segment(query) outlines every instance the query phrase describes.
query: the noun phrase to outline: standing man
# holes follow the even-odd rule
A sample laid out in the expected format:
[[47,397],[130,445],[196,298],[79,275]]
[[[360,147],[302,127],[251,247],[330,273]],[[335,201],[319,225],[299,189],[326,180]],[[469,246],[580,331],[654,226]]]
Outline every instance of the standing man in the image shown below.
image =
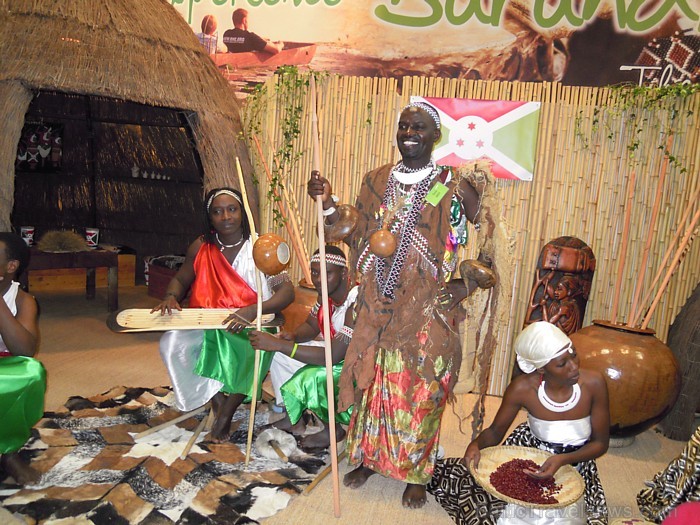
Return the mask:
[[[437,456],[441,417],[456,381],[461,362],[461,347],[458,331],[466,315],[461,303],[476,287],[476,282],[453,279],[458,245],[466,243],[466,220],[478,224],[481,195],[469,179],[471,172],[462,174],[436,164],[431,152],[441,136],[439,114],[430,104],[419,102],[406,106],[400,116],[396,137],[402,159],[396,165],[388,164],[366,174],[356,202],[359,218],[356,228],[345,241],[350,247],[351,268],[361,274],[353,336],[348,347],[340,382],[339,411],[345,410],[355,402],[348,433],[348,458],[357,468],[345,476],[344,485],[358,488],[375,472],[407,483],[401,502],[405,507],[420,508],[426,503],[426,486],[431,478]],[[329,181],[313,171],[307,187],[310,197],[322,196],[326,224],[332,227],[339,219]],[[372,240],[379,230],[385,236],[388,231],[395,240],[396,249],[387,257]]]
[[227,30],[224,34],[223,41],[227,47],[229,52],[234,53],[257,51],[263,51],[272,54],[277,54],[282,50],[284,46],[283,42],[272,42],[259,36],[252,32],[248,31],[248,11],[239,7],[232,13],[232,20],[234,25],[234,29]]

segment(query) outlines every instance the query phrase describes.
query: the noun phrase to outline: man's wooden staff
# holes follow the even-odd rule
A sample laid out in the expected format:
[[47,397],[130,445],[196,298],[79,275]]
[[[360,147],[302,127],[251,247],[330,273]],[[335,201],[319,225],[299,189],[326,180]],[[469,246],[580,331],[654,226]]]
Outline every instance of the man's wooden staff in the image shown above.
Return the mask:
[[[323,325],[328,404],[328,427],[330,438],[330,453],[332,469],[333,485],[334,514],[336,518],[340,517],[339,479],[336,436],[335,406],[332,366],[332,357],[330,333],[330,312],[328,298],[328,290],[325,245],[324,218],[322,196],[318,195],[316,199],[317,210],[320,268],[320,276],[322,292]],[[313,170],[320,172],[321,167],[320,156],[320,148],[318,130],[318,118],[316,108],[316,88],[314,76],[311,72],[309,79],[310,85],[312,116]]]
[[[257,399],[257,392],[259,380],[259,371],[261,355],[259,349],[255,349],[253,388],[251,399],[249,424],[246,449],[245,467],[247,468],[249,463],[252,444],[252,439],[255,420],[255,414]],[[250,228],[251,241],[254,245],[258,237],[252,212],[247,195],[245,183],[238,157],[236,157],[236,167],[241,191]],[[256,266],[255,273],[257,293],[257,305],[256,330],[260,331],[262,327],[262,285],[261,272]]]

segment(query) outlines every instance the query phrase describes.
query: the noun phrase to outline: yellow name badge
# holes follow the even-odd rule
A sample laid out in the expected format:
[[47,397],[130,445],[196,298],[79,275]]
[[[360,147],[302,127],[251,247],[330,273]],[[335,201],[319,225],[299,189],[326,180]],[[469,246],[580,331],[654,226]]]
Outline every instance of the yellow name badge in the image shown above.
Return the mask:
[[433,206],[437,206],[441,199],[445,196],[448,191],[448,187],[440,182],[436,182],[429,192],[426,197],[426,201]]

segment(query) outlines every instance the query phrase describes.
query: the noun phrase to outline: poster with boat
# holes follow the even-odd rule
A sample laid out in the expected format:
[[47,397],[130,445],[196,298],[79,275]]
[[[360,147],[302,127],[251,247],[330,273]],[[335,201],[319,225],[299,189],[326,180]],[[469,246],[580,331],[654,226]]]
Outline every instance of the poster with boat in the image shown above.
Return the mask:
[[[567,85],[601,86],[624,82],[665,84],[700,81],[700,1],[643,0],[637,3],[606,0],[418,0],[171,0],[172,5],[179,11],[211,53],[212,60],[231,81],[253,83],[264,80],[280,66],[289,65],[345,75],[394,77],[423,76],[468,79],[560,82]],[[230,31],[238,28],[232,19],[242,10],[247,14],[246,30],[280,49],[233,51],[223,43]],[[215,21],[206,27],[205,20]]]

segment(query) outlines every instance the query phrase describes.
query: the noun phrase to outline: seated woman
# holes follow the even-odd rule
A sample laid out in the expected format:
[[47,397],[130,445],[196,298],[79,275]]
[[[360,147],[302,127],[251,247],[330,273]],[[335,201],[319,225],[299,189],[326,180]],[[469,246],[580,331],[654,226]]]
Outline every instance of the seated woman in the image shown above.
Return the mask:
[[[215,412],[215,419],[211,434],[213,441],[225,441],[229,439],[231,418],[246,397],[251,395],[254,375],[254,352],[248,340],[249,323],[257,316],[257,293],[263,295],[262,314],[278,313],[294,300],[294,290],[286,273],[262,279],[262,290],[257,290],[249,226],[240,192],[227,187],[210,190],[205,198],[204,209],[209,230],[190,245],[184,263],[168,285],[163,301],[151,311],[171,315],[173,309],[181,310],[180,301],[191,291],[189,306],[195,308],[239,308],[224,321],[229,324],[226,330],[194,330],[165,332],[160,341],[160,353],[171,377],[177,408],[183,411],[190,411],[212,400]],[[272,354],[263,354],[259,371],[259,391],[270,364]]]
[[28,247],[18,235],[3,231],[0,235],[0,303],[0,422],[0,469],[6,472],[22,485],[37,481],[40,476],[39,472],[23,461],[18,452],[30,437],[31,428],[43,416],[46,373],[43,365],[32,357],[36,352],[38,336],[38,308],[34,297],[20,289],[19,283],[15,281],[29,263],[30,252]]
[[[317,340],[323,329],[320,255],[317,249],[310,261],[311,278],[318,293],[318,298],[305,322],[292,334],[282,334],[279,338],[257,331],[250,332],[251,343],[257,348],[276,352],[270,369],[272,381],[278,404],[284,404],[288,415],[282,420],[274,423],[275,427],[302,435],[305,429],[301,418],[305,410],[311,411],[324,423],[328,423],[328,411],[324,343],[322,338]],[[331,319],[330,330],[335,394],[337,407],[338,380],[342,369],[344,356],[351,338],[354,321],[353,309],[359,288],[351,285],[345,255],[337,246],[327,245],[325,249],[329,303]],[[327,448],[330,444],[330,435],[327,425],[320,432],[308,435],[301,442],[302,448]],[[349,424],[351,410],[336,414],[336,442],[345,438],[345,431],[339,424]]]
[[[438,465],[428,489],[458,524],[507,524],[568,525],[580,523],[607,524],[607,505],[594,460],[604,454],[608,449],[610,420],[607,388],[604,379],[599,372],[579,368],[578,359],[571,341],[559,328],[545,321],[528,325],[514,342],[519,366],[526,373],[513,379],[507,388],[493,423],[469,444],[461,461],[455,458],[446,460]],[[537,510],[506,503],[489,494],[477,484],[465,466],[478,467],[481,450],[499,444],[518,413],[523,408],[528,412],[528,421],[518,426],[503,444],[533,447],[555,453],[536,471],[529,471],[536,478],[551,478],[562,465],[572,464],[585,480],[585,510],[570,506],[563,509]]]

